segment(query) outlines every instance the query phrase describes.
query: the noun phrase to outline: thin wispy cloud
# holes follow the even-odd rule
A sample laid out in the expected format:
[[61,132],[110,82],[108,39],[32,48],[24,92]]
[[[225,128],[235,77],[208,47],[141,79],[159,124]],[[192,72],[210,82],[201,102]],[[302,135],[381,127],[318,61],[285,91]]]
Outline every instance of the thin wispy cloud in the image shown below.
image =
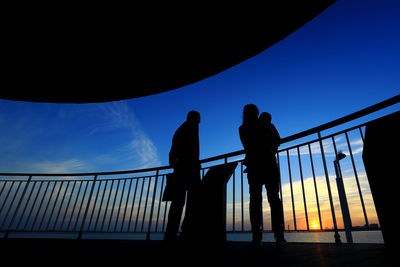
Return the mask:
[[86,171],[87,169],[86,164],[82,161],[78,159],[68,159],[70,160],[58,161],[46,161],[34,162],[30,164],[27,164],[26,168],[30,168],[31,172],[46,173],[62,173],[79,172]]
[[96,125],[88,134],[94,134],[97,132],[103,131],[126,130],[130,132],[130,138],[126,142],[122,144],[118,150],[122,152],[123,156],[132,161],[132,168],[142,168],[155,167],[161,164],[156,146],[142,127],[133,110],[128,105],[126,102],[113,102],[99,105],[99,109],[101,112],[104,119],[104,124]]
[[127,103],[122,101],[97,104],[87,104],[77,105],[31,104],[17,105],[22,107],[10,110],[7,118],[0,111],[0,136],[1,154],[0,169],[7,172],[34,172],[57,173],[105,171],[136,169],[159,166],[160,162],[157,148],[137,118],[135,112]]

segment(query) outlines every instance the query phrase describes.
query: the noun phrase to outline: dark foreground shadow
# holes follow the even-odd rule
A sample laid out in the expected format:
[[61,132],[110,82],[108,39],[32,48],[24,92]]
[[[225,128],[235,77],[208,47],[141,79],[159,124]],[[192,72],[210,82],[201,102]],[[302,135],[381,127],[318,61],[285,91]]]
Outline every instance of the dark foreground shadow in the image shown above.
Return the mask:
[[170,264],[177,266],[198,266],[204,264],[218,266],[303,266],[385,266],[389,261],[383,244],[343,244],[339,246],[334,244],[312,243],[290,243],[280,248],[271,243],[263,243],[262,247],[255,248],[248,242],[228,242],[221,246],[215,246],[211,244],[188,244],[184,242],[179,242],[173,245],[166,245],[161,241],[113,240],[72,240],[50,239],[9,239],[0,241],[3,261],[21,265],[37,266],[35,265],[48,266],[61,265],[66,266],[76,265],[105,266],[109,264],[116,266],[120,264],[135,266],[166,266]]

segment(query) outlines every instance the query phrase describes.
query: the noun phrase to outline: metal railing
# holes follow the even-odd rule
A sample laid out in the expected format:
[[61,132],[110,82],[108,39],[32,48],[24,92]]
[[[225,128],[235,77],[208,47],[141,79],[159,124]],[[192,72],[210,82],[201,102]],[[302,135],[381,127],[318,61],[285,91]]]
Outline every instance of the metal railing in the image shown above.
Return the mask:
[[[161,233],[165,232],[169,203],[162,201],[162,193],[165,187],[167,173],[173,172],[169,166],[129,171],[88,173],[54,174],[28,173],[0,173],[0,230],[6,239],[10,233],[22,232],[27,233],[75,233],[80,239],[83,233],[144,233],[149,240],[152,233]],[[400,99],[399,95],[368,108],[328,123],[283,139],[283,144],[293,141],[300,142],[301,138],[316,135],[314,139],[280,149],[277,154],[281,175],[281,187],[280,194],[283,202],[285,229],[299,231],[337,231],[344,228],[335,178],[334,161],[340,149],[348,156],[345,161],[337,162],[340,173],[344,172],[343,179],[352,222],[352,229],[370,229],[376,227],[378,221],[361,157],[364,138],[363,131],[368,122],[322,137],[321,132],[398,103]],[[244,150],[234,152],[202,160],[203,167],[201,171],[203,177],[210,166],[236,161],[239,165],[228,184],[227,203],[227,230],[234,232],[245,232],[250,230],[248,211],[248,188],[245,179],[243,160]],[[270,229],[269,221],[264,219],[264,230]],[[265,202],[265,219],[269,216],[268,206]]]

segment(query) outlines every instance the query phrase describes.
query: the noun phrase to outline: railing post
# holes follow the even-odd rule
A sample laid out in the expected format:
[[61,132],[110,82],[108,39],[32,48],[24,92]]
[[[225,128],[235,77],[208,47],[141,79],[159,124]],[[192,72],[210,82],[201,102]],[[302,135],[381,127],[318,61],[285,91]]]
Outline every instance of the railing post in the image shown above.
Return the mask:
[[233,204],[232,205],[232,230],[234,233],[236,229],[235,228],[235,201],[236,203],[235,194],[236,194],[235,189],[235,179],[236,181],[235,176],[236,178],[235,174],[236,168],[234,172],[233,171],[232,179],[232,183],[233,181],[232,186],[233,184],[232,189],[233,192],[232,193],[233,198],[232,199]]
[[337,244],[341,244],[340,235],[339,236],[337,225],[335,213],[334,206],[332,198],[331,190],[330,186],[328,170],[327,171],[327,166],[326,162],[325,155],[322,142],[321,134],[322,133],[318,132],[318,137],[323,163],[325,175],[330,203],[331,210],[334,227],[335,234],[334,236],[336,245]]
[[284,213],[283,198],[282,187],[281,170],[280,165],[279,150],[276,154],[277,166],[278,166],[279,174],[279,188],[280,200],[282,211],[282,220],[284,227],[283,225],[283,230],[285,230],[285,222]]
[[244,178],[243,161],[241,161],[241,223],[242,233],[244,230],[244,185],[243,180]]
[[159,170],[157,169],[156,173],[154,189],[153,190],[152,204],[151,206],[149,222],[148,230],[146,236],[146,240],[149,241],[150,239],[150,234],[152,222],[153,213],[155,200],[156,193],[157,181],[158,183]]
[[89,207],[91,203],[92,196],[94,191],[95,184],[97,180],[97,175],[98,177],[97,173],[94,178],[93,183],[89,196],[88,203],[86,207],[84,215],[81,226],[77,239],[79,239],[79,241],[82,237],[83,231],[85,224]]
[[297,151],[299,164],[300,175],[302,188],[303,197],[304,205],[306,220],[307,227],[307,231],[309,231],[309,223],[307,207],[306,195],[305,194],[304,182],[302,168],[301,160],[300,151],[299,147],[297,147]]
[[318,211],[319,222],[320,230],[323,230],[321,215],[320,208],[318,192],[316,179],[315,174],[314,165],[313,163],[312,152],[310,144],[308,144],[309,153],[312,172],[313,177],[314,187],[316,198],[317,207]]
[[346,139],[348,147],[351,160],[355,177],[360,198],[362,208],[364,216],[366,226],[369,227],[369,224],[367,215],[366,211],[363,197],[359,180],[356,168],[352,151],[349,139],[347,132],[345,132]]
[[289,150],[286,150],[287,155],[288,169],[290,185],[291,195],[292,204],[293,216],[294,226],[294,230],[297,231],[297,226],[295,210],[295,206],[293,190],[292,177],[291,172],[290,157]]

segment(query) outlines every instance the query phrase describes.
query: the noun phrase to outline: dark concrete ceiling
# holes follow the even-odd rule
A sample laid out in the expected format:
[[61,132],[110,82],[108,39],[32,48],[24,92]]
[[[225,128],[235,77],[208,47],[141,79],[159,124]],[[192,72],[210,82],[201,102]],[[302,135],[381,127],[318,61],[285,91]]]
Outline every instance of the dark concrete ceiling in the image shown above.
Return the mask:
[[179,88],[219,73],[261,52],[281,40],[329,7],[335,1],[280,1],[279,4],[264,4],[256,6],[241,3],[237,6],[228,6],[224,9],[211,7],[150,7],[144,8],[115,6],[71,6],[21,7],[11,10],[5,24],[2,44],[3,66],[0,98],[14,100],[41,102],[70,103],[85,103],[111,101],[141,97]]

